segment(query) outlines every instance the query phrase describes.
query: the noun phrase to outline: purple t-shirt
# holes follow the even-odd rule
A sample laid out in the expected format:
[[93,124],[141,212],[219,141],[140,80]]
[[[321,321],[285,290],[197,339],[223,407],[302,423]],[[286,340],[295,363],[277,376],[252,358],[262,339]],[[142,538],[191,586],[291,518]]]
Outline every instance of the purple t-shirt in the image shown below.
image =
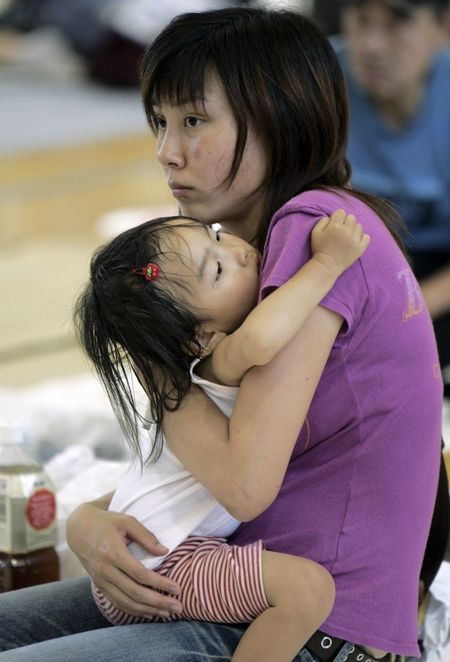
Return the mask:
[[342,275],[320,305],[340,314],[345,321],[333,347],[293,453],[280,493],[271,507],[253,521],[241,525],[232,540],[239,545],[263,538],[267,549],[304,556],[325,565],[334,578],[337,592],[334,609],[321,629],[342,639],[404,655],[419,655],[416,630],[419,575],[435,499],[440,455],[442,382],[432,324],[418,285],[404,257],[378,216],[362,202],[347,194],[330,191],[309,191],[294,198],[275,214],[269,230],[261,273],[261,297],[288,280],[310,257],[310,233],[316,221],[340,207],[355,215],[372,239],[366,253]]

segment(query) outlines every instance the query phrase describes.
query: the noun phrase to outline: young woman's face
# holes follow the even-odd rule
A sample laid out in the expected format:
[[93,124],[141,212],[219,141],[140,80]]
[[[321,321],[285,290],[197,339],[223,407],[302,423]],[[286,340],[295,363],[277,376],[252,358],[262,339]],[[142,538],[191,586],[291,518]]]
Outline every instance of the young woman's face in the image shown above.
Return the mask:
[[185,226],[179,226],[179,220],[170,222],[177,227],[165,249],[165,257],[161,266],[169,281],[172,273],[175,282],[180,281],[187,286],[176,288],[176,293],[204,322],[204,331],[220,331],[228,333],[234,331],[244,320],[257,303],[260,255],[250,244],[238,237],[223,231],[216,231],[210,226],[187,221]]
[[178,202],[182,214],[195,218],[206,224],[218,222],[227,230],[249,240],[256,233],[262,214],[265,192],[259,188],[266,172],[266,158],[263,148],[253,130],[249,126],[247,141],[240,167],[230,187],[225,183],[232,164],[237,135],[236,122],[222,86],[212,74],[207,79],[205,87],[205,104],[175,106],[163,101],[156,107],[158,156],[169,186]]

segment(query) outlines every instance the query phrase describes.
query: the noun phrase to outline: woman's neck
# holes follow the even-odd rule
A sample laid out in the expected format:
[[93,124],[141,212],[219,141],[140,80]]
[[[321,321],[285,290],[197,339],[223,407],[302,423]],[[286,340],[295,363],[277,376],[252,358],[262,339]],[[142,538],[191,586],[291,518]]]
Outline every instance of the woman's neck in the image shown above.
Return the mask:
[[233,221],[228,220],[220,223],[221,227],[227,232],[240,238],[250,243],[253,238],[253,233],[250,228],[246,226],[245,222],[237,220]]
[[262,201],[261,202],[248,209],[242,214],[233,218],[228,218],[222,221],[219,221],[224,230],[243,239],[249,243],[253,243],[260,227],[261,221],[263,217],[264,205]]

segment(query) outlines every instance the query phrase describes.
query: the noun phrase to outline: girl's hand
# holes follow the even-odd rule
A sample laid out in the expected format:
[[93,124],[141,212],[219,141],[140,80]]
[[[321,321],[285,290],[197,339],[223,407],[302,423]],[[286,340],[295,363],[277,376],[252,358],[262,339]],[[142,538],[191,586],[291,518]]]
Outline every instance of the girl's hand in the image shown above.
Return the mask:
[[[105,510],[107,502],[100,500],[81,504],[70,516],[67,523],[67,537],[68,543],[96,585],[111,601],[116,607],[129,614],[144,617],[161,616],[167,618],[181,609],[181,603],[175,598],[180,589],[175,583],[146,568],[130,554],[126,545],[132,540],[139,543],[155,556],[164,555],[167,551],[148,530],[133,517]],[[170,597],[162,593],[171,593]]]
[[341,209],[336,211],[329,217],[322,218],[315,226],[311,235],[311,247],[314,259],[321,261],[328,268],[334,269],[340,274],[358,259],[365,252],[370,240],[369,235],[365,234],[362,227],[356,220],[355,215],[347,215],[345,211]]

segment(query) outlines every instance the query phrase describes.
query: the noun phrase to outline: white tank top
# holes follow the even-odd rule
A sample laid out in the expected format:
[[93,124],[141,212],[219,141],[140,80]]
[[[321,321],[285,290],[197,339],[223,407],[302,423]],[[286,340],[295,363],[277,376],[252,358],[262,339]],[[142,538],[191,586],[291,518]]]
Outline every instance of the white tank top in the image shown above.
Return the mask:
[[[147,463],[142,470],[138,461],[132,463],[123,477],[110,503],[109,510],[133,515],[167,547],[170,552],[190,535],[227,537],[233,533],[240,523],[231,516],[193,475],[189,473],[164,443],[161,455],[155,462]],[[230,416],[237,396],[238,388],[216,384],[200,378],[194,372],[198,359],[191,366],[192,382],[201,387],[226,416]],[[137,543],[130,543],[129,551],[149,569],[156,569],[166,557],[155,557]],[[152,424],[142,435],[142,453],[144,458],[149,455],[156,427]]]

